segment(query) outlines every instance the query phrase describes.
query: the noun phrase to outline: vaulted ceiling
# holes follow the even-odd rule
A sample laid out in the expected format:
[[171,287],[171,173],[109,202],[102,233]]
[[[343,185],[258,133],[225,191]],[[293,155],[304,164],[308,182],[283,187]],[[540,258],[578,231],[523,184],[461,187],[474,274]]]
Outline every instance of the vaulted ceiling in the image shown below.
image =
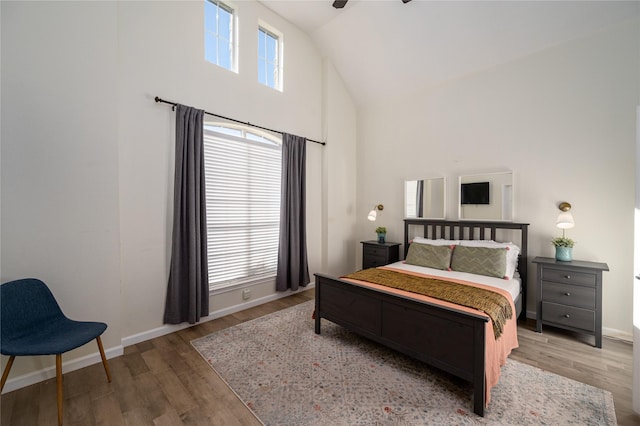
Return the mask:
[[335,66],[358,105],[376,102],[435,86],[533,53],[600,30],[617,23],[640,15],[640,1],[438,1],[414,0],[406,4],[399,0],[350,0],[344,9],[333,9],[331,0],[261,0],[262,3],[310,35],[321,51]]

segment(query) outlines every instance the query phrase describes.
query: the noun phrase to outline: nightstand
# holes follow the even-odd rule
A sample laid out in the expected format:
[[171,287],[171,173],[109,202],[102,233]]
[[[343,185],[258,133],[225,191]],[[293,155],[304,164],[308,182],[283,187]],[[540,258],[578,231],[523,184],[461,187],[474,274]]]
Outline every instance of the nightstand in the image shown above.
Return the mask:
[[390,263],[397,262],[399,259],[399,249],[400,243],[390,242],[380,243],[374,240],[369,241],[362,241],[363,247],[363,251],[362,268],[364,269],[386,265]]
[[549,325],[577,332],[595,335],[595,347],[602,348],[602,271],[609,271],[608,264],[602,263],[573,260],[568,262],[558,261],[552,258],[536,257],[533,261],[537,266],[537,288],[536,307],[537,311],[536,328],[538,332],[542,332],[542,324]]

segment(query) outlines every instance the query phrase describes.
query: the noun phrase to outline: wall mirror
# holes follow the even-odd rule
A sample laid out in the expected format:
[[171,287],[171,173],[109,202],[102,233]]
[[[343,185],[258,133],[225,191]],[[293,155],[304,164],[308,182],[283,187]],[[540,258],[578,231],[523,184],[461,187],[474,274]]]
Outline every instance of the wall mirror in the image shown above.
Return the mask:
[[415,180],[409,180],[405,181],[405,218],[420,218],[441,219],[445,218],[445,177],[432,178]]
[[513,173],[509,171],[507,172],[501,172],[469,175],[459,176],[459,203],[459,220],[480,220],[513,221]]

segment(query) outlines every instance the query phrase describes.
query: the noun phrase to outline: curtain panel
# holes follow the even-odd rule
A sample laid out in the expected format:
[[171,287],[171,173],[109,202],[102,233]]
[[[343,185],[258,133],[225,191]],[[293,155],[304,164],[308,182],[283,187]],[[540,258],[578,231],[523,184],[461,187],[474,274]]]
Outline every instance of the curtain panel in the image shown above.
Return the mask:
[[176,108],[176,140],[173,221],[171,260],[164,315],[164,323],[175,324],[186,322],[193,324],[209,314],[209,298],[205,185],[203,145],[203,121],[204,111],[178,104]]
[[276,286],[276,291],[297,290],[300,286],[305,287],[310,281],[308,269],[306,238],[306,138],[283,133],[282,150],[280,230]]
[[425,216],[424,215],[424,187],[425,181],[423,180],[418,180],[417,182],[416,201],[416,217],[420,218]]

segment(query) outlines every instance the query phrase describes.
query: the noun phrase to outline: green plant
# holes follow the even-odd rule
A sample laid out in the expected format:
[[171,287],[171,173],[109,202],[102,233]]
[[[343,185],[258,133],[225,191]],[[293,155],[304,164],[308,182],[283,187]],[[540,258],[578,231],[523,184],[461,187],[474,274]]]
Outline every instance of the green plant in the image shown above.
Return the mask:
[[573,248],[575,243],[572,239],[564,237],[556,237],[551,240],[552,244],[557,247],[566,247]]
[[381,233],[386,234],[386,227],[380,226],[375,229],[375,231],[376,233],[381,234]]

